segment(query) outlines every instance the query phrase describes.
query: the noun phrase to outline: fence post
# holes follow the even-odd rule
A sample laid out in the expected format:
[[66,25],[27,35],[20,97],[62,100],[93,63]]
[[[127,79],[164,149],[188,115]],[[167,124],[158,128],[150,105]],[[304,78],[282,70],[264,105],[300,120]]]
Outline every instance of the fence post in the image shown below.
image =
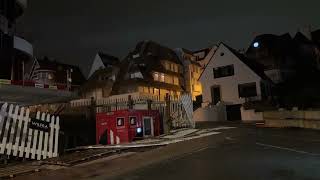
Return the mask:
[[128,109],[132,110],[133,108],[133,102],[132,97],[130,94],[128,97]]
[[148,110],[152,110],[152,101],[153,100],[149,99],[147,101],[147,106]]
[[168,134],[170,132],[171,124],[171,118],[170,103],[170,97],[168,93],[167,93],[165,97],[165,105],[166,103],[164,122],[164,134]]
[[97,102],[96,104],[96,99],[92,97],[91,96],[91,100],[89,110],[89,112],[90,116],[89,114],[90,129],[92,129],[93,130],[92,137],[89,138],[91,142],[95,142],[95,138],[96,130],[95,125],[96,127],[96,114],[98,111]]

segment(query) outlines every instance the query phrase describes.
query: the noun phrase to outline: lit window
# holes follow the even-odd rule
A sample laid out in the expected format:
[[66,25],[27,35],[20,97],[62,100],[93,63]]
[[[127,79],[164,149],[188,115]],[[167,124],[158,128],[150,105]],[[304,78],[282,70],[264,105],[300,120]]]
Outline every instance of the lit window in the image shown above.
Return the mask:
[[136,119],[138,118],[134,117],[130,117],[130,125],[136,125]]
[[154,81],[158,81],[159,79],[159,75],[156,71],[154,74]]
[[52,74],[48,74],[48,79],[51,80],[53,79],[53,75]]
[[172,84],[179,85],[179,79],[176,77],[174,77],[174,83]]
[[124,126],[124,118],[117,118],[117,126]]
[[165,77],[163,73],[161,73],[160,76],[160,82],[165,82]]
[[155,88],[154,89],[154,94],[158,95],[159,93],[159,89]]

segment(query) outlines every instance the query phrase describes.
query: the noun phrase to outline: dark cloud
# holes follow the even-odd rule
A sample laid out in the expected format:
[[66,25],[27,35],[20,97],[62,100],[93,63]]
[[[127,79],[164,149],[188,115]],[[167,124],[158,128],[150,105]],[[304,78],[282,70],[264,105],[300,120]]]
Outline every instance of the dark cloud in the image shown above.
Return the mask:
[[236,48],[246,48],[255,33],[273,33],[280,34],[288,31],[293,33],[299,28],[309,24],[318,29],[320,16],[318,9],[320,2],[316,1],[307,1],[293,0],[289,1],[271,0],[250,0],[234,1],[200,0],[164,0],[158,1],[142,0],[38,0],[30,0],[26,15],[19,20],[19,31],[34,42],[36,54],[40,56],[46,55],[75,64],[80,64],[85,71],[91,62],[96,52],[101,50],[116,56],[123,57],[133,48],[138,41],[146,39],[152,39],[173,48],[182,47],[193,49],[202,48],[223,41]]

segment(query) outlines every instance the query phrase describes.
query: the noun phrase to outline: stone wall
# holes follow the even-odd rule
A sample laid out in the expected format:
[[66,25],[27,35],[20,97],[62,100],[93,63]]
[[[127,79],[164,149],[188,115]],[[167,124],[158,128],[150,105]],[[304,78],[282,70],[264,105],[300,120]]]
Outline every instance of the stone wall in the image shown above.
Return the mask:
[[263,113],[263,118],[265,121],[265,126],[270,127],[280,127],[278,128],[287,127],[308,128],[311,129],[320,129],[320,111],[269,111]]

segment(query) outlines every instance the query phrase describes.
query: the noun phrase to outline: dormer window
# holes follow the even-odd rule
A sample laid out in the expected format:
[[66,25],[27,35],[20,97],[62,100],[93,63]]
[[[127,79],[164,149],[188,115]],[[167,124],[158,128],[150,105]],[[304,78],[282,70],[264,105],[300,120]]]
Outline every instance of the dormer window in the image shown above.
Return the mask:
[[140,54],[139,53],[137,54],[132,55],[133,60],[134,59],[140,57]]
[[141,72],[135,72],[130,74],[130,79],[143,79],[143,76]]

